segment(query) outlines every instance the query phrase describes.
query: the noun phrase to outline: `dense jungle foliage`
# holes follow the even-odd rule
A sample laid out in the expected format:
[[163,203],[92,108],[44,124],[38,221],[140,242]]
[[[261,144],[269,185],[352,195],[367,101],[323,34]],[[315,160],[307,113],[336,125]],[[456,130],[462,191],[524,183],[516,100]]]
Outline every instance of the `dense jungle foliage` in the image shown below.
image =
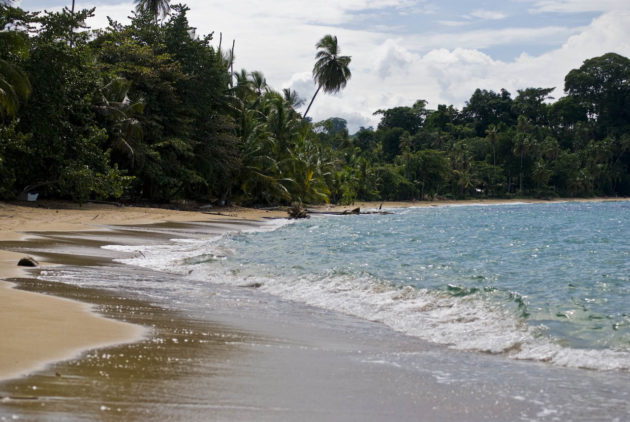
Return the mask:
[[[0,7],[0,198],[11,199],[28,190],[50,198],[69,198],[79,202],[94,199],[165,202],[182,199],[222,203],[261,204],[349,202],[356,200],[397,200],[482,197],[630,195],[630,60],[614,53],[590,59],[565,77],[564,96],[554,101],[551,88],[525,88],[515,94],[477,89],[461,110],[444,104],[431,111],[423,99],[412,105],[375,111],[382,118],[376,129],[363,128],[350,137],[344,119],[334,118],[314,123],[295,110],[304,104],[293,90],[273,91],[260,71],[234,71],[231,49],[215,47],[212,34],[199,38],[187,20],[188,7],[182,4],[170,5],[160,20],[152,10],[138,8],[128,26],[111,20],[108,29],[93,31],[83,25],[94,10],[31,13],[4,2]],[[315,80],[327,93],[325,78],[324,72]],[[335,42],[324,37],[318,46]]]

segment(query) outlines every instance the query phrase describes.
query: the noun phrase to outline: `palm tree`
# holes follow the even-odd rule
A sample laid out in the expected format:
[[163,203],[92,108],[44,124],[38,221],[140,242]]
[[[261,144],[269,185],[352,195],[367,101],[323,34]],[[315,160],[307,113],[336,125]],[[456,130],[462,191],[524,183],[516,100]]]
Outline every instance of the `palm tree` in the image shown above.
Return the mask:
[[[31,85],[27,76],[24,71],[7,60],[0,58],[0,117],[6,116],[11,117],[15,117],[20,104],[29,97],[31,90]],[[19,34],[13,31],[0,32],[0,42],[14,51],[22,50],[26,49],[26,44],[24,38]]]
[[348,66],[351,60],[351,56],[339,56],[340,53],[336,36],[330,35],[325,35],[315,46],[319,50],[315,56],[316,60],[313,70],[313,77],[318,87],[303,116],[306,117],[316,97],[322,87],[325,93],[335,93],[344,88],[351,77],[351,72]]
[[496,180],[496,147],[498,139],[498,132],[497,127],[493,124],[491,124],[486,131],[486,135],[487,135],[485,139],[490,143],[492,147],[493,157],[493,168],[492,181],[491,183],[493,191],[495,186]]
[[21,70],[5,60],[0,59],[0,116],[5,115],[12,118],[16,115],[20,102],[29,96],[31,88],[28,78]]
[[253,71],[250,73],[251,79],[251,85],[257,96],[259,97],[263,95],[263,93],[268,91],[268,85],[265,77],[262,72],[258,71]]
[[169,13],[170,9],[170,0],[135,0],[136,4],[136,9],[139,13],[147,11],[151,14],[156,22],[158,19],[163,17]]
[[292,108],[297,108],[303,105],[305,101],[304,99],[300,97],[296,91],[289,88],[284,88],[282,92],[283,97],[286,104]]
[[100,101],[95,105],[95,109],[109,121],[109,130],[111,143],[113,148],[122,152],[128,156],[130,167],[133,169],[137,161],[142,164],[143,157],[136,154],[136,150],[142,149],[141,143],[143,135],[143,130],[140,122],[137,117],[144,113],[145,103],[142,99],[132,102],[128,96],[129,91],[132,83],[124,78],[116,78],[102,88],[101,97]]

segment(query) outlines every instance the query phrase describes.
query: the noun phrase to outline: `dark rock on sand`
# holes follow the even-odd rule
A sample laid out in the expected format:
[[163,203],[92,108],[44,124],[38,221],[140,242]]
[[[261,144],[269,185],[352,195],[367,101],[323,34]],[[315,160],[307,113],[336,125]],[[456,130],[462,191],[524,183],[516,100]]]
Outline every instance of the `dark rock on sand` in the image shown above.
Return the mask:
[[24,257],[19,260],[17,265],[19,266],[28,267],[37,267],[39,264],[34,258],[30,257]]

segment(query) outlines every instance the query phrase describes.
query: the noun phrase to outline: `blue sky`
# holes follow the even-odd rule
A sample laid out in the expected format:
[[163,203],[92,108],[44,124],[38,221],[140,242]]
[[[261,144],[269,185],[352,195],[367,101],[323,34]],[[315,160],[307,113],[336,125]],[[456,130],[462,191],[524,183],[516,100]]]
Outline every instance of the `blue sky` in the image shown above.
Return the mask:
[[[572,69],[580,66],[585,59],[612,51],[630,57],[630,0],[506,0],[500,1],[452,0],[276,0],[263,2],[259,0],[184,0],[191,9],[189,19],[199,34],[222,32],[225,40],[236,40],[236,67],[262,71],[275,89],[291,87],[304,97],[310,97],[315,89],[311,76],[315,43],[325,34],[337,34],[343,54],[352,55],[352,78],[346,89],[337,95],[319,97],[310,114],[316,119],[338,116],[347,119],[352,130],[376,124],[379,120],[371,114],[378,109],[412,104],[418,99],[425,99],[433,109],[442,103],[463,106],[476,88],[499,90],[506,87],[516,97],[516,90],[531,87],[558,87],[552,95],[562,96],[563,78]],[[96,15],[90,23],[94,27],[104,26],[108,15],[124,23],[134,6],[131,0],[77,0],[77,8],[96,7]],[[31,11],[44,9],[55,10],[71,5],[71,0],[21,0],[21,7]]]

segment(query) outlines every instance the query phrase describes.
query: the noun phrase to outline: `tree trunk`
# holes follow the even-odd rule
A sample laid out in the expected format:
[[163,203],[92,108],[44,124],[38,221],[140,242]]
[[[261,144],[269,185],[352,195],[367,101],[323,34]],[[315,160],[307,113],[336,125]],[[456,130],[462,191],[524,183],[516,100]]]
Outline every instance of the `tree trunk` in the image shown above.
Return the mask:
[[523,190],[523,152],[521,152],[520,160],[520,164],[519,183],[519,194],[521,194],[522,196]]
[[303,116],[303,118],[307,118],[306,117],[315,99],[321,88],[321,85],[319,85],[306,110]]

